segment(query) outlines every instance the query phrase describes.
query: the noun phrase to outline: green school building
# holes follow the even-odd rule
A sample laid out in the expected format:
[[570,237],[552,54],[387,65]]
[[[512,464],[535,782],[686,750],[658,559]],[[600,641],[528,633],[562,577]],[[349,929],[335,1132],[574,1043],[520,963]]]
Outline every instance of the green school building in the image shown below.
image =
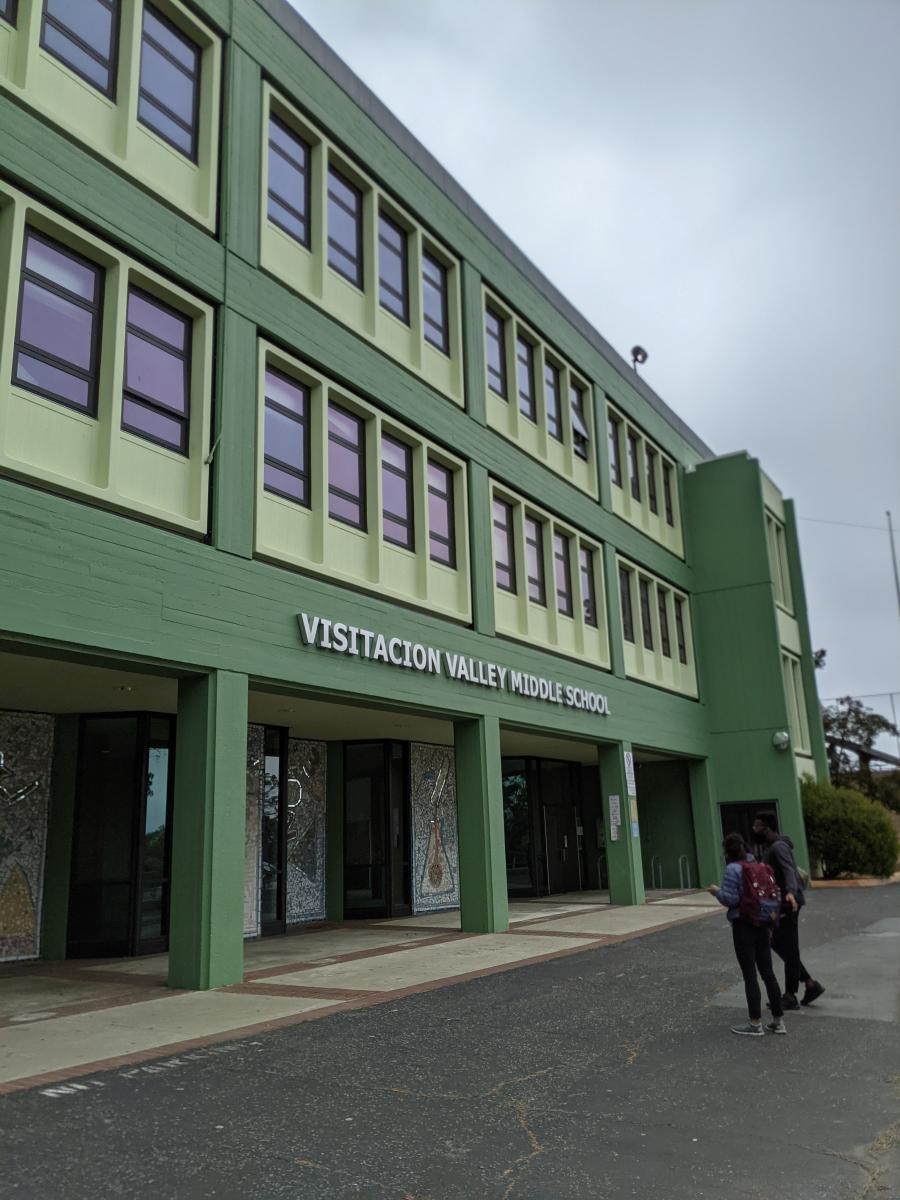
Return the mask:
[[719,877],[723,830],[745,829],[758,807],[772,808],[806,860],[799,777],[827,775],[793,506],[748,453],[717,457],[557,291],[283,0],[0,0],[0,960],[96,958],[168,951],[170,985],[205,989],[241,980],[244,939],[281,934],[313,922],[400,917],[459,907],[463,931],[504,931],[510,897],[607,893],[612,904],[641,905],[647,889],[697,888]]

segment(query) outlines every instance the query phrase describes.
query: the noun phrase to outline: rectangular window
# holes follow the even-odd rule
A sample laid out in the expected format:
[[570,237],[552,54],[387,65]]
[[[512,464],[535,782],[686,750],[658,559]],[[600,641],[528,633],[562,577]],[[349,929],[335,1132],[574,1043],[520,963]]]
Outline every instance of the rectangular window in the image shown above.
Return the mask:
[[593,625],[596,630],[597,624],[597,593],[594,581],[594,553],[590,546],[580,546],[578,550],[578,567],[581,578],[581,606],[584,611],[584,625]]
[[422,257],[423,311],[425,340],[447,356],[450,352],[447,274],[446,267],[424,251]]
[[533,356],[535,348],[526,339],[519,337],[516,344],[517,354],[517,381],[520,412],[532,421],[536,422],[537,416],[535,393]]
[[126,327],[125,380],[123,395],[122,429],[187,455],[188,449],[189,415],[191,319],[136,288],[131,287],[128,294]]
[[613,416],[608,416],[608,433],[610,476],[612,484],[622,487],[622,472],[620,450],[620,438],[621,422]]
[[26,228],[15,350],[13,381],[28,390],[90,415],[95,415],[99,360],[103,274],[102,269],[69,251],[66,247]]
[[635,643],[631,583],[632,572],[620,565],[619,570],[620,598],[623,632],[623,636],[626,641]]
[[385,434],[382,437],[382,503],[384,540],[410,550],[414,549],[413,500],[412,491],[412,452],[409,446]]
[[497,314],[489,308],[485,310],[485,326],[488,382],[489,388],[503,399],[507,399],[506,344],[505,338],[506,322]]
[[643,644],[645,648],[652,651],[654,647],[651,612],[650,581],[643,577],[639,577],[639,591]]
[[570,538],[557,532],[554,536],[554,554],[557,607],[560,614],[572,617],[574,612],[573,604],[570,556]]
[[[111,98],[115,98],[119,7],[118,0],[44,0],[40,43],[43,48],[103,94]],[[14,17],[15,0],[0,6],[0,15],[12,23]]]
[[590,434],[585,412],[585,394],[583,389],[573,383],[570,387],[570,401],[574,452],[580,459],[587,461],[589,454]]
[[563,442],[563,431],[560,398],[560,372],[555,365],[549,362],[545,362],[545,405],[548,434],[558,441]]
[[264,488],[304,506],[310,506],[309,447],[309,389],[271,368],[266,368],[265,380]]
[[379,303],[405,324],[409,324],[408,241],[407,232],[384,214],[379,213]]
[[658,515],[658,500],[656,476],[656,465],[658,457],[657,452],[645,443],[645,463],[648,500],[651,512]]
[[201,49],[195,43],[151,5],[145,2],[143,17],[138,115],[138,119],[192,161],[196,161],[199,109]]
[[684,600],[676,596],[674,599],[676,634],[679,661],[686,666],[688,661],[683,609]]
[[0,19],[4,20],[15,27],[16,15],[16,0],[0,0]]
[[674,527],[674,515],[672,490],[673,482],[672,478],[673,472],[672,465],[664,461],[662,473],[663,475],[663,486],[665,518],[668,525]]
[[328,262],[330,267],[358,288],[363,289],[362,224],[362,192],[331,166],[328,172]]
[[429,459],[428,464],[428,510],[429,532],[429,553],[432,560],[452,568],[456,568],[455,539],[455,524],[453,494],[453,472],[437,463]]
[[629,429],[627,436],[627,460],[631,495],[638,502],[641,498],[641,492],[638,468],[638,436]]
[[530,516],[525,516],[526,571],[528,599],[542,606],[546,606],[546,591],[543,544],[543,522]]
[[671,650],[668,615],[668,590],[657,586],[657,598],[660,634],[661,652],[666,658],[671,658]]
[[366,529],[365,507],[365,421],[333,402],[328,407],[329,516],[360,529]]
[[495,565],[495,580],[497,588],[514,593],[516,592],[516,577],[512,506],[504,501],[496,499],[493,502],[493,518]]
[[272,115],[269,121],[268,136],[268,219],[306,248],[310,245],[309,215],[310,211],[310,167],[311,147]]

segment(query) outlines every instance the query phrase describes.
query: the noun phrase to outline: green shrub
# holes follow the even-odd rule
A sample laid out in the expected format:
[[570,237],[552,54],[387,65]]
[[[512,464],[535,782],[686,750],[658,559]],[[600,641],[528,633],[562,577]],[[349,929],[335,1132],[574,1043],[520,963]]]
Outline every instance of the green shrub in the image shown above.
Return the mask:
[[845,875],[862,875],[889,876],[895,871],[900,851],[897,834],[883,805],[850,788],[835,788],[830,784],[817,782],[808,777],[802,780],[801,791],[807,838],[812,863],[821,862],[824,878],[833,879]]

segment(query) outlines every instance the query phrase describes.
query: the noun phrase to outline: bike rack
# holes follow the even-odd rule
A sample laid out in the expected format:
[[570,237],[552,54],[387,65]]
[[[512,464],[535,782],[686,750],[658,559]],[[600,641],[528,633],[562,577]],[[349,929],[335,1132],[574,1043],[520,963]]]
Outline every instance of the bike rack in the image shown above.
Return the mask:
[[650,863],[651,883],[651,887],[658,888],[662,888],[662,865],[659,856],[653,856]]
[[680,886],[683,890],[692,888],[690,866],[687,856],[683,854],[679,858],[678,862]]

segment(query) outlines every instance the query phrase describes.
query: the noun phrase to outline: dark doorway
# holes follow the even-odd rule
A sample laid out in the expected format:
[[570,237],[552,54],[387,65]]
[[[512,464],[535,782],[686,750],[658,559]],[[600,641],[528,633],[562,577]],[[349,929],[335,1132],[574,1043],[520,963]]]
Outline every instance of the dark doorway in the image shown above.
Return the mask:
[[275,727],[266,727],[264,735],[264,772],[260,837],[261,848],[260,867],[260,935],[283,933],[286,925],[286,810],[285,797],[287,730]]
[[725,803],[719,804],[723,837],[730,833],[737,833],[741,835],[750,852],[757,858],[762,857],[763,845],[756,842],[752,827],[756,815],[761,812],[773,812],[778,820],[778,805],[776,800],[763,800],[750,803]]
[[66,954],[70,957],[124,956],[165,951],[168,941],[171,849],[171,815],[174,767],[174,719],[167,716],[132,714],[82,718],[77,781]]
[[585,886],[583,855],[583,826],[579,765],[571,762],[544,759],[511,757],[502,759],[507,883],[509,896],[538,896],[579,890]]
[[580,890],[583,879],[580,839],[580,797],[576,775],[577,767],[567,762],[540,760],[540,791],[543,816],[548,893],[555,894]]
[[386,918],[410,915],[411,910],[410,827],[408,744],[395,742],[346,743],[344,765],[345,816],[344,837],[344,909],[346,917]]

